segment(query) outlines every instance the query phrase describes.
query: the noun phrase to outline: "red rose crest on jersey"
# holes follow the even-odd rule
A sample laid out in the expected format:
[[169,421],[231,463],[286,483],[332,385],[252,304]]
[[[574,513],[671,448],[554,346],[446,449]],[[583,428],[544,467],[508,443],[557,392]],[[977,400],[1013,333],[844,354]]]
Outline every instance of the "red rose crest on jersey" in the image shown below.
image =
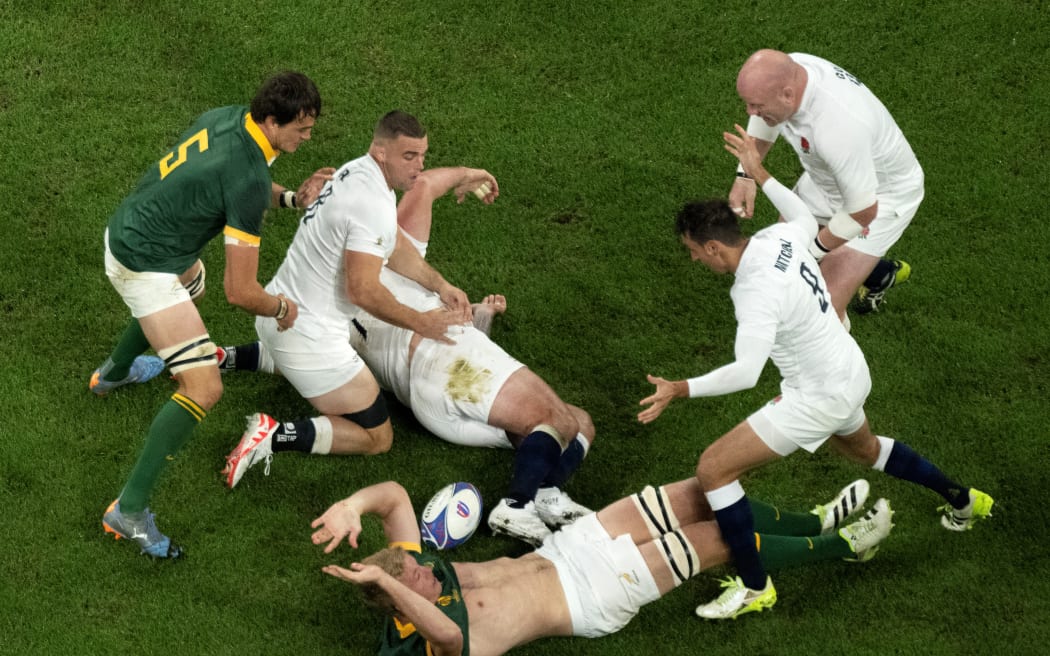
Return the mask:
[[810,143],[805,137],[801,137],[801,148],[805,154],[810,154]]

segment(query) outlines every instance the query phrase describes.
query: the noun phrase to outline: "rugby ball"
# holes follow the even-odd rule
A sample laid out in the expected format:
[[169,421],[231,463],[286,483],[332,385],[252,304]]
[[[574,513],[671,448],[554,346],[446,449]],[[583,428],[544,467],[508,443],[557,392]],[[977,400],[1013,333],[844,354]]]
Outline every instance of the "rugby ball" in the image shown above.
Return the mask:
[[440,550],[453,548],[467,541],[479,526],[482,515],[482,496],[472,484],[465,482],[458,482],[447,485],[435,494],[426,505],[421,516],[421,536],[423,543]]

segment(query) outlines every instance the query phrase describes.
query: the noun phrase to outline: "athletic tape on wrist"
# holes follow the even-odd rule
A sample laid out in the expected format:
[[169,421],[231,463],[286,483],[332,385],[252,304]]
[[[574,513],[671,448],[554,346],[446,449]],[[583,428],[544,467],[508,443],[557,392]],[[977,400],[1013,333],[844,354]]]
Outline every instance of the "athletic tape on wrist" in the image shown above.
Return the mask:
[[827,225],[828,230],[835,236],[848,241],[860,235],[865,228],[859,223],[849,214],[840,210],[833,215]]

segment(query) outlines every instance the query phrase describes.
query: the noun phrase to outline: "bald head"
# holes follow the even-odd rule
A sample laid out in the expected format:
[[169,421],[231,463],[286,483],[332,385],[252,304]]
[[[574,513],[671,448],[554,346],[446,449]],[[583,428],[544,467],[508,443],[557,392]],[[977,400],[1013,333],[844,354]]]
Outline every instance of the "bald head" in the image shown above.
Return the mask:
[[798,109],[808,76],[804,68],[798,64],[785,53],[777,50],[763,49],[752,54],[740,69],[737,80],[737,93],[747,105],[748,114],[760,116],[768,125],[775,125],[788,119]]

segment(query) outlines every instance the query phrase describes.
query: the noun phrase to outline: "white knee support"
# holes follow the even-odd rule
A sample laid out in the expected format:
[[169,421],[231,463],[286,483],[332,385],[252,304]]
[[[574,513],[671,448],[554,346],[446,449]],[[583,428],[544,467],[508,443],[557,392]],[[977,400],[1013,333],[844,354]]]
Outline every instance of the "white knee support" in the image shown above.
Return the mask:
[[674,513],[668,496],[664,487],[654,488],[650,485],[645,487],[641,492],[632,495],[632,499],[645,521],[651,537],[655,539],[680,527],[680,522]]
[[657,542],[661,548],[660,552],[673,576],[676,587],[698,573],[701,569],[699,556],[693,545],[689,542],[680,530],[674,530],[660,537]]
[[210,341],[210,337],[206,334],[200,337],[193,338],[182,343],[158,351],[158,355],[163,359],[173,375],[189,369],[205,366],[213,366],[217,365],[216,345]]
[[204,295],[205,287],[206,271],[202,261],[201,266],[197,275],[190,281],[184,285],[192,300],[196,300]]

